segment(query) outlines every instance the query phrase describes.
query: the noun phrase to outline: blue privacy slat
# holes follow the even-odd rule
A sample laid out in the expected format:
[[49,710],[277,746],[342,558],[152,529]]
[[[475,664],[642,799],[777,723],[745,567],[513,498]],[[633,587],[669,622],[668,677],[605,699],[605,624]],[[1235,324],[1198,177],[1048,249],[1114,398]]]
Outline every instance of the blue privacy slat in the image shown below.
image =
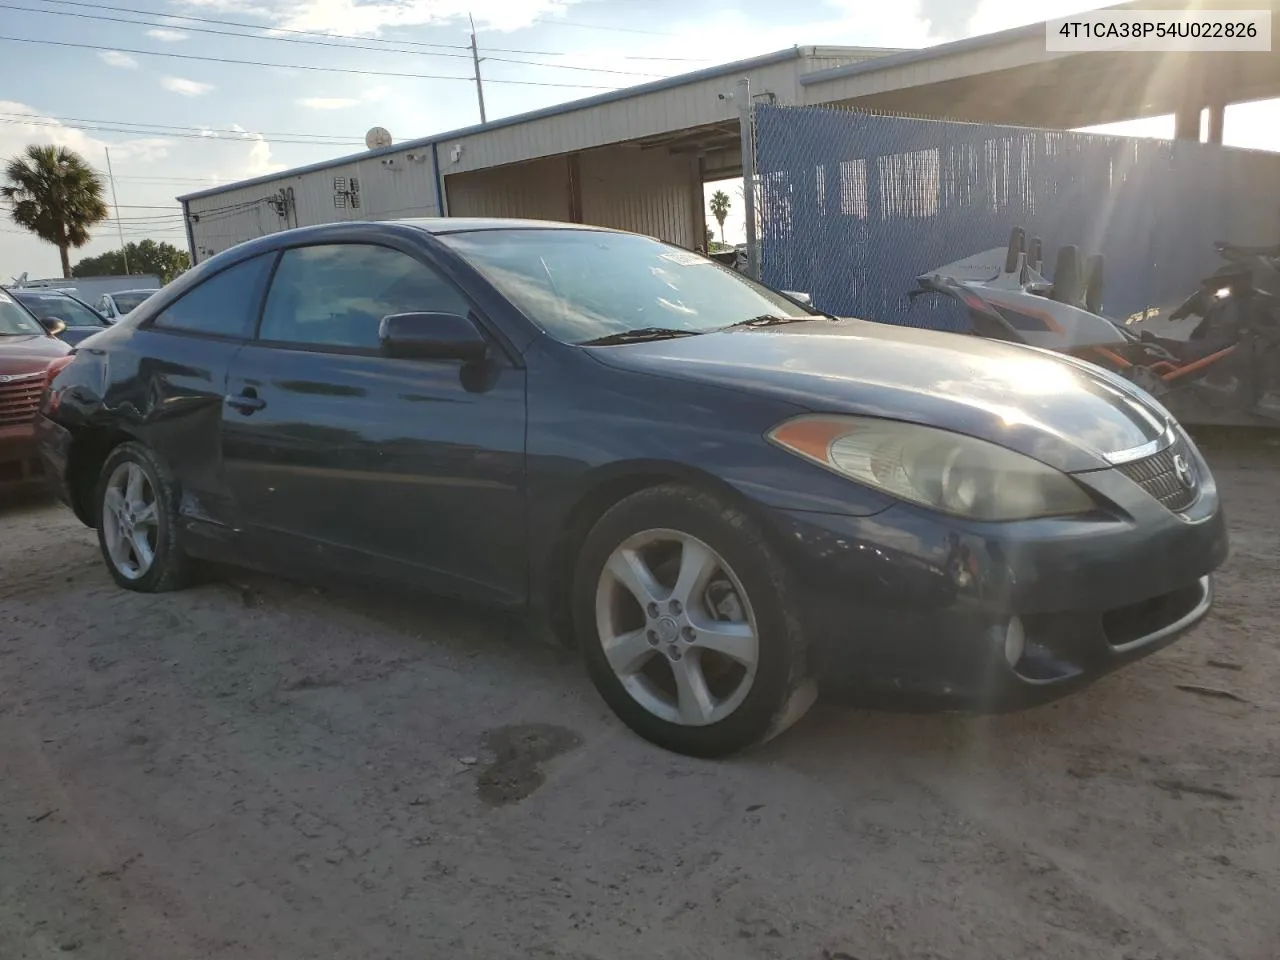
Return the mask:
[[1044,240],[1045,273],[1051,274],[1059,246],[1076,243],[1083,259],[1094,252],[1105,255],[1104,313],[1120,319],[1152,307],[1170,310],[1219,264],[1212,241],[1233,238],[1221,192],[1242,187],[1229,182],[1220,152],[1198,144],[860,114],[831,108],[760,106],[756,113],[763,280],[776,288],[809,292],[822,310],[892,323],[956,330],[967,328],[959,306],[930,296],[907,304],[915,277],[947,263],[1006,243],[1014,225]]

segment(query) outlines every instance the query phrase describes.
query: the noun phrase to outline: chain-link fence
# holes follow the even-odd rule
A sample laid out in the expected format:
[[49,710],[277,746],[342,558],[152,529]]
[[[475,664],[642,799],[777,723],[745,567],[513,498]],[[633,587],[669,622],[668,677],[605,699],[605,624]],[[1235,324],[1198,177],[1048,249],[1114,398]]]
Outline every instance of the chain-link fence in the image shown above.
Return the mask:
[[1043,239],[1047,273],[1059,246],[1077,244],[1082,256],[1098,252],[1105,256],[1104,314],[1118,318],[1167,312],[1219,264],[1212,243],[1264,244],[1280,241],[1280,156],[1192,143],[872,115],[832,108],[759,106],[754,114],[763,280],[776,288],[808,292],[818,307],[835,314],[943,329],[967,328],[957,304],[941,298],[906,299],[918,275],[1006,243],[1014,226]]

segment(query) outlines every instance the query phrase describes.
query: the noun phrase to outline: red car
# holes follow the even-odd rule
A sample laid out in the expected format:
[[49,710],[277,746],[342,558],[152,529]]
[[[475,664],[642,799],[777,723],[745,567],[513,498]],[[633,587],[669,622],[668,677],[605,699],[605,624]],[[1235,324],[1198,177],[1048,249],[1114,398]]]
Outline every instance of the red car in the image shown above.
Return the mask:
[[52,375],[70,361],[71,347],[53,335],[26,309],[15,301],[7,292],[0,290],[0,489],[39,480],[43,474],[33,437],[34,417],[42,394]]

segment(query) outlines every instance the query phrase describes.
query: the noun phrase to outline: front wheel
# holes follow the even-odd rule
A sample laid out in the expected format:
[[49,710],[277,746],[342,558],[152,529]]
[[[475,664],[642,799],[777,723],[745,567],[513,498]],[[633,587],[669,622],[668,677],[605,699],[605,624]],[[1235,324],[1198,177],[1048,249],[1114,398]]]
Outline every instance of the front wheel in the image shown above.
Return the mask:
[[139,592],[161,592],[180,588],[189,582],[190,562],[178,544],[176,484],[162,461],[148,447],[136,442],[127,442],[114,449],[103,465],[97,490],[97,525],[100,548],[109,571],[119,586]]
[[757,524],[741,511],[708,494],[684,486],[666,485],[635,493],[609,510],[589,533],[580,555],[574,582],[575,623],[590,677],[615,714],[635,732],[663,748],[694,756],[713,757],[735,753],[771,738],[802,717],[816,697],[808,671],[803,633],[795,615],[790,580]]

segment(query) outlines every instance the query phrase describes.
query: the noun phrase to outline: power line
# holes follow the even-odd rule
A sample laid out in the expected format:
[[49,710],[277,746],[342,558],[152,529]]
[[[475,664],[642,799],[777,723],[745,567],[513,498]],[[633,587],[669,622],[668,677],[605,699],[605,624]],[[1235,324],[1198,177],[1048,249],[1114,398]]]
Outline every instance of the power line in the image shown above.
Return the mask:
[[315,146],[331,146],[352,147],[361,145],[361,141],[307,140],[272,137],[268,142],[266,133],[246,133],[237,138],[163,130],[133,128],[119,125],[76,123],[66,123],[42,119],[0,119],[0,123],[17,124],[54,129],[70,129],[92,132],[99,132],[161,138],[182,138],[210,143],[231,144],[240,144],[258,142]]
[[[166,21],[179,20],[196,23],[211,24],[302,36],[438,49],[467,50],[469,46],[461,44],[445,44],[300,30],[197,16],[87,2],[83,0],[39,0],[46,3],[164,18],[159,24],[146,24],[170,28],[184,29],[196,32],[195,28]],[[567,56],[565,52],[494,47],[485,47],[488,52],[546,56]],[[704,58],[647,57],[642,55],[629,55],[621,58],[631,60],[665,60],[695,62],[711,62]],[[540,22],[556,24],[560,21],[544,20]],[[677,35],[663,33],[653,35],[668,36]],[[597,29],[623,29],[603,27]],[[642,33],[647,31],[626,31]],[[574,24],[581,27],[590,25]]]
[[[115,180],[120,181],[138,183],[165,184],[210,184],[225,178],[213,176],[201,177],[175,177],[131,175],[116,175]],[[96,171],[102,175],[102,171]]]
[[183,219],[183,215],[179,212],[160,215],[156,214],[148,215],[111,216],[106,219],[113,221],[118,220],[124,222],[142,222],[179,221]]
[[[381,47],[355,43],[338,43],[289,37],[277,37],[240,33],[203,27],[185,27],[188,31],[245,39],[262,40],[343,49],[373,51],[380,53],[392,52],[407,55],[453,58],[466,60],[471,58],[470,54],[447,53],[421,50],[390,50]],[[4,3],[0,3],[0,8],[32,13],[146,26],[166,26],[163,22],[133,20],[96,14],[88,14],[72,11],[47,10]],[[612,74],[654,79],[662,75],[567,64],[542,63],[526,60],[490,56],[486,55],[485,59],[500,62],[535,66],[553,69]]]
[[[443,80],[474,82],[474,77],[450,75],[435,75],[336,67],[325,67],[312,65],[286,64],[153,51],[43,39],[0,36],[0,41],[15,42],[100,51],[110,51],[145,56],[238,65],[244,65],[319,72],[420,79]],[[511,85],[599,90],[611,90],[616,88],[597,85],[563,83],[544,81],[527,81],[507,79],[492,79],[487,82]]]
[[77,118],[0,112],[0,117],[27,118],[34,120],[51,120],[59,122],[72,122],[116,125],[143,128],[156,128],[155,132],[162,133],[169,131],[194,132],[206,138],[215,133],[244,137],[256,136],[294,138],[315,138],[328,143],[344,144],[364,142],[363,138],[352,135],[348,137],[334,135],[271,131],[250,131],[242,129],[164,124],[144,121],[108,120],[89,118]]

